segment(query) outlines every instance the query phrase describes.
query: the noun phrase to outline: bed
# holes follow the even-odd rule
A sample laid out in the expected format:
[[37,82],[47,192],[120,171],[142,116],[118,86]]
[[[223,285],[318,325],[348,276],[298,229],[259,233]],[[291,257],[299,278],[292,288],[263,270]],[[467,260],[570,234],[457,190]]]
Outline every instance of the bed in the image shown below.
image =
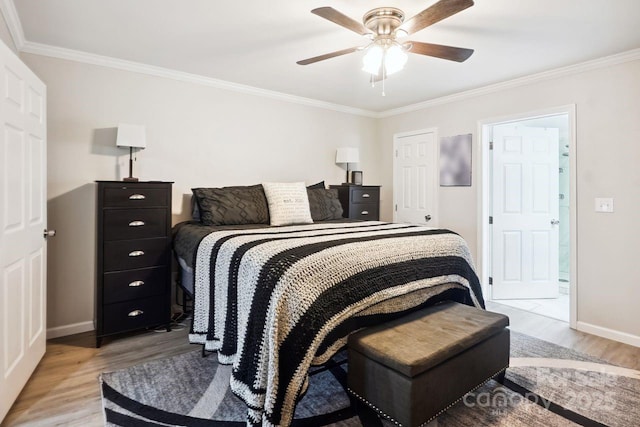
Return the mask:
[[248,405],[248,424],[286,426],[291,422],[297,401],[306,390],[308,367],[325,363],[344,345],[349,334],[364,327],[384,322],[425,306],[445,300],[451,300],[484,308],[481,290],[466,242],[454,232],[420,226],[372,221],[351,221],[333,218],[308,224],[273,227],[263,224],[206,225],[196,220],[181,224],[175,229],[174,250],[180,266],[182,285],[194,298],[192,327],[189,336],[191,343],[203,345],[205,350],[216,351],[219,362],[233,365],[230,389]]

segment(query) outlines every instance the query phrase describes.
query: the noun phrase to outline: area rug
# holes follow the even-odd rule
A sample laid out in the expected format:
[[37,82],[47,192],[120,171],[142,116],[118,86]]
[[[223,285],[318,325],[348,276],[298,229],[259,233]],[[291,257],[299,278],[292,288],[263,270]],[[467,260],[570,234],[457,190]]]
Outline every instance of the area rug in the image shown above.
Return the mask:
[[[438,426],[568,426],[572,425],[633,427],[640,425],[640,371],[613,366],[595,358],[528,336],[512,332],[511,359],[504,386],[492,380],[467,395],[438,418]],[[188,353],[131,367],[123,370],[102,374],[100,378],[107,426],[245,426],[246,407],[229,389],[230,366],[218,365],[216,355],[203,358],[199,349]],[[345,351],[336,355],[326,366],[313,368],[307,393],[297,404],[293,426],[390,426],[395,424],[378,417],[375,412],[346,393],[346,375],[348,367]]]

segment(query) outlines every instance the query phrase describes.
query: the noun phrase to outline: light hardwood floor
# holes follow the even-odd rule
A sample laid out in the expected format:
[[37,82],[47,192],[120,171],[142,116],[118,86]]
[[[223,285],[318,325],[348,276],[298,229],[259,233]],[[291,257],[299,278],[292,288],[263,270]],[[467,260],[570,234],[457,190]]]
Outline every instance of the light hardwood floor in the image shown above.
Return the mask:
[[46,353],[36,370],[3,422],[1,426],[100,426],[104,425],[98,377],[100,373],[121,369],[147,361],[198,350],[200,348],[188,343],[188,328],[166,332],[147,331],[118,338],[105,338],[100,349],[95,349],[95,336],[93,331],[48,341]]
[[[103,424],[98,375],[102,372],[117,370],[143,362],[191,351],[199,351],[199,347],[190,345],[187,338],[188,328],[167,333],[149,331],[115,339],[106,339],[101,349],[94,348],[94,333],[85,333],[48,341],[46,355],[1,426],[27,425],[32,426],[99,426]],[[595,356],[616,365],[640,370],[640,348],[634,347],[572,330],[564,322],[530,313],[511,307],[489,302],[487,309],[503,313],[510,317],[511,329]]]

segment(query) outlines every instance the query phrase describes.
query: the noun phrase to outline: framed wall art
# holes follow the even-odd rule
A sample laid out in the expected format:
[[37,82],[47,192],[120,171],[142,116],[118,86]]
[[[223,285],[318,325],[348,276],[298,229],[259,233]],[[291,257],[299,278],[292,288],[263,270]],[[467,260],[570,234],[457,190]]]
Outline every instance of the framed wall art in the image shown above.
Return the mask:
[[439,161],[440,175],[440,186],[444,187],[455,186],[471,186],[472,166],[472,134],[466,134],[447,137],[442,137],[440,141],[440,157]]

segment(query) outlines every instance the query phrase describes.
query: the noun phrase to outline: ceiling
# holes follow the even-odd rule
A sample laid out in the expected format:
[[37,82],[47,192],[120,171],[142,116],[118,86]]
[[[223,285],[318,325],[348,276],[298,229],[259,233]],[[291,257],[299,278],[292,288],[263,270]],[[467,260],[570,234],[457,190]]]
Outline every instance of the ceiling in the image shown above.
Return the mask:
[[359,21],[366,11],[378,6],[400,7],[409,18],[432,4],[436,0],[308,0],[255,0],[233,1],[193,0],[14,0],[26,41],[45,44],[158,66],[284,93],[377,112],[400,107],[640,47],[640,0],[477,0],[474,6],[413,35],[408,39],[476,49],[474,55],[463,64],[411,54],[404,70],[388,78],[384,98],[379,86],[372,88],[365,73],[361,71],[362,51],[307,66],[296,65],[298,60],[349,47],[365,45],[366,39],[309,12],[316,7],[330,6]]

